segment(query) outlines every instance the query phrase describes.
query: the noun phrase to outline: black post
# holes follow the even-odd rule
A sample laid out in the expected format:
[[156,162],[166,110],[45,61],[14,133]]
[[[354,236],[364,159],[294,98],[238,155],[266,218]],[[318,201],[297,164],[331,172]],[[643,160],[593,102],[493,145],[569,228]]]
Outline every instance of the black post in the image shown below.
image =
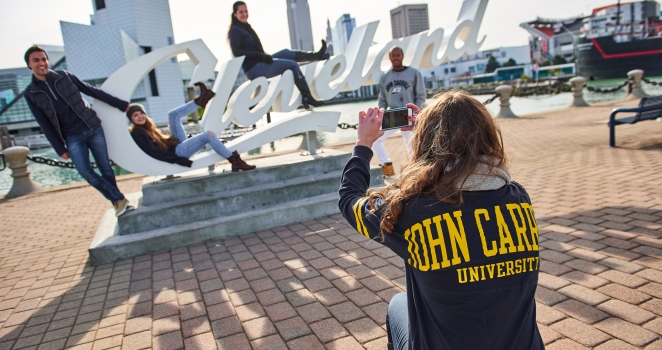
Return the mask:
[[267,123],[271,123],[271,119],[270,112],[268,112],[266,113]]

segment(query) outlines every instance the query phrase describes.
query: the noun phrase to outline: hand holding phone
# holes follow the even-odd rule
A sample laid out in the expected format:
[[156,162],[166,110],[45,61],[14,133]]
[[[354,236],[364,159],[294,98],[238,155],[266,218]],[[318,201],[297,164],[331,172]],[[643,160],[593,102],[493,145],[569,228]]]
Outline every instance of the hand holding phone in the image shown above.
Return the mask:
[[402,129],[400,128],[410,127],[413,123],[408,119],[413,116],[413,111],[411,107],[401,108],[389,109],[385,111],[383,117],[382,122],[382,126],[381,130]]

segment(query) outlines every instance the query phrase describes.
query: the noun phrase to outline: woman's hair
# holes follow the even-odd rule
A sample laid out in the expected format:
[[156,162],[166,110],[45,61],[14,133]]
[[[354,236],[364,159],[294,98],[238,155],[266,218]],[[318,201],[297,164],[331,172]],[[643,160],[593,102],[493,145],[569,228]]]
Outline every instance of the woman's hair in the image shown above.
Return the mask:
[[433,194],[439,201],[456,206],[463,204],[462,193],[460,189],[466,180],[475,170],[479,163],[487,161],[491,171],[493,167],[505,168],[506,159],[501,132],[489,112],[483,104],[462,90],[452,90],[448,92],[436,95],[417,117],[410,142],[413,149],[412,159],[406,163],[400,176],[385,187],[373,189],[369,192],[369,199],[373,210],[377,209],[375,203],[380,202],[379,206],[383,211],[380,227],[383,235],[383,230],[391,233],[402,212],[404,203],[418,195]]
[[233,26],[239,24],[240,22],[235,16],[235,15],[239,8],[239,6],[243,5],[246,6],[246,3],[243,1],[236,1],[233,5],[233,11],[231,15],[231,23],[228,31],[227,38],[229,42],[230,36],[230,32]]
[[144,130],[147,134],[160,149],[165,150],[174,145],[178,145],[178,139],[171,136],[165,135],[156,127],[151,118],[146,117],[145,123],[141,125],[132,124],[128,130],[132,131],[137,128]]

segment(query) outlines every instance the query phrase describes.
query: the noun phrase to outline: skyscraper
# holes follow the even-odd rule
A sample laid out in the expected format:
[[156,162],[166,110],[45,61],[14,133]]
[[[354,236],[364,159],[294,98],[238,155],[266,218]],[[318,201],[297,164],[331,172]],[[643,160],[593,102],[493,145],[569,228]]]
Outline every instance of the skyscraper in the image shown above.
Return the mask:
[[393,39],[396,39],[416,34],[424,31],[429,30],[429,23],[428,8],[427,4],[413,4],[411,5],[402,5],[390,11],[391,19],[392,35]]
[[[157,49],[174,43],[173,32],[170,14],[169,0],[92,0],[94,13],[91,17],[91,26],[66,22],[61,22],[61,27],[68,70],[87,82],[98,85],[118,69],[133,59]],[[184,103],[184,97],[181,73],[176,58],[164,62],[155,68],[138,87],[132,97],[132,101],[140,101],[146,108],[150,116],[159,124],[166,124],[168,111]]]
[[345,51],[353,30],[356,26],[355,19],[351,18],[349,14],[344,14],[336,21],[336,25],[331,32],[333,45],[334,55],[343,54]]
[[291,47],[294,50],[314,51],[314,46],[313,41],[310,15],[308,1],[306,0],[287,0],[287,10]]
[[330,21],[327,17],[326,41],[327,43],[327,53],[331,56],[335,55],[334,54],[333,45],[333,38],[332,29],[330,25]]

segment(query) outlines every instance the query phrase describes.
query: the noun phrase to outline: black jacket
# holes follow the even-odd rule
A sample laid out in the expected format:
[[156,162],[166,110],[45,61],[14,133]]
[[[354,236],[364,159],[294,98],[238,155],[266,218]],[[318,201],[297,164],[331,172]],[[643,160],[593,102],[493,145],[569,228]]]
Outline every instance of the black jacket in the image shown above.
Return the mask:
[[131,132],[132,137],[138,146],[148,155],[158,160],[170,163],[175,163],[190,168],[193,162],[187,158],[177,156],[175,152],[176,146],[172,146],[167,150],[163,150],[157,146],[157,145],[144,130],[138,127],[134,127]]
[[242,66],[244,73],[248,71],[260,62],[268,62],[270,56],[265,53],[260,40],[256,33],[249,24],[240,23],[232,26],[229,37],[230,41],[230,44],[234,57],[245,56]]
[[[59,94],[72,109],[77,116],[91,129],[95,129],[101,125],[101,120],[97,117],[96,113],[82,97],[81,92],[85,94],[108,104],[122,111],[126,110],[128,103],[80,80],[75,76],[65,71],[54,71],[50,70],[47,78],[53,80],[55,89],[54,93]],[[31,111],[46,137],[59,155],[63,154],[68,151],[65,146],[66,142],[60,129],[58,118],[49,93],[42,90],[36,82],[36,79],[33,74],[32,82],[25,90],[25,98]]]
[[463,192],[464,203],[456,208],[441,202],[432,195],[422,195],[404,203],[401,214],[392,234],[386,233],[382,243],[380,232],[381,210],[373,212],[365,195],[370,183],[369,163],[373,153],[368,147],[358,146],[345,167],[341,182],[339,207],[344,217],[359,233],[384,245],[404,259],[409,321],[409,349],[519,349],[536,350],[544,348],[536,322],[535,292],[537,287],[539,260],[538,231],[529,197],[524,188],[514,182],[499,189],[487,191]]

